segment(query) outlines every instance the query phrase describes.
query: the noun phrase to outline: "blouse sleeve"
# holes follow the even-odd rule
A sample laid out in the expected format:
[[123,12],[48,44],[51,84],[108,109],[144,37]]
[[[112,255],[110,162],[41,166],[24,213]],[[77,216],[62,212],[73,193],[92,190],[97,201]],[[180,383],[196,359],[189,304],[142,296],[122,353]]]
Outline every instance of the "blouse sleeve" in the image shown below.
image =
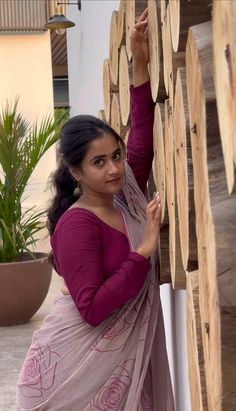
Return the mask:
[[102,242],[101,229],[93,215],[77,215],[76,213],[67,218],[59,228],[55,232],[51,241],[54,256],[58,270],[64,278],[71,295],[83,319],[91,325],[95,327],[112,314],[113,311],[122,306],[137,295],[144,285],[148,273],[150,269],[150,264],[147,259],[135,252],[131,252],[112,276],[106,280],[102,262],[103,247]]
[[152,99],[151,93],[150,82],[147,82],[137,87],[130,86],[131,100],[131,130],[130,130],[127,148],[127,160],[132,169],[138,184],[143,193],[145,192],[146,186],[149,176],[151,168],[153,156],[153,132],[154,112],[155,104]]

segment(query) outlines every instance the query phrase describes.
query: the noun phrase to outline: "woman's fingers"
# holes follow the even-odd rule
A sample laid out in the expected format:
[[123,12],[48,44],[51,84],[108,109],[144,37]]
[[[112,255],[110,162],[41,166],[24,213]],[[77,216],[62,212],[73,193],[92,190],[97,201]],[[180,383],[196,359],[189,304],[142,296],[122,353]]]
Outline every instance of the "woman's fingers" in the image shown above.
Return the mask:
[[158,206],[161,202],[161,201],[160,199],[156,199],[151,202],[153,203],[149,203],[148,208],[147,206],[147,210],[152,211],[158,207]]
[[147,207],[150,207],[157,202],[160,202],[161,201],[159,193],[157,193],[159,192],[155,193],[152,200],[148,203]]
[[148,24],[148,20],[143,20],[145,21],[138,22],[134,24],[134,27],[139,28],[137,29],[144,27],[146,27]]
[[154,218],[158,220],[160,220],[161,217],[162,207],[160,202],[159,204],[156,211],[155,210]]
[[148,6],[143,12],[140,17],[139,16],[138,22],[145,20],[148,15]]
[[158,207],[159,204],[153,204],[152,206],[147,209],[147,218],[152,217],[153,214],[157,211]]
[[134,26],[134,28],[138,28],[145,27],[148,25],[148,21],[147,20],[143,20],[145,21],[137,22]]
[[148,205],[147,210],[147,220],[150,221],[153,219],[159,218],[159,216],[161,213],[161,204],[160,200],[157,200],[153,203]]
[[148,23],[147,21],[142,21],[144,22],[136,23],[134,26],[132,30],[131,35],[133,35],[133,36],[140,33],[144,34],[146,31]]

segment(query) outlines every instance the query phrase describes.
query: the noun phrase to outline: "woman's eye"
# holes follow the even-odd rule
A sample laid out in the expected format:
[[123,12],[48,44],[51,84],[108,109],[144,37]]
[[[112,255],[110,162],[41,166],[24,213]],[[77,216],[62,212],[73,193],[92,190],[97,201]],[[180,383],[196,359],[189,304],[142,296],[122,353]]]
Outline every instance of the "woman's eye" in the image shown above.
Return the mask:
[[120,152],[115,154],[114,153],[113,159],[115,160],[119,160],[121,157],[121,153]]
[[102,159],[98,159],[93,163],[98,166],[102,166],[104,162],[104,160]]

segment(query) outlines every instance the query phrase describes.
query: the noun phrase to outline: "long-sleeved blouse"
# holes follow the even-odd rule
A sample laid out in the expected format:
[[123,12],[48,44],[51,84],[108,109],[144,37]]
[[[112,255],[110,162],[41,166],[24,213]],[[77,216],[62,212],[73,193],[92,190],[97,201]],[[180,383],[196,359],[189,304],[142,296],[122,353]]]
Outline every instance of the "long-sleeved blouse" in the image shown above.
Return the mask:
[[[98,325],[117,309],[125,304],[137,295],[143,286],[150,268],[149,260],[132,250],[126,235],[107,224],[90,211],[82,208],[71,208],[64,213],[59,220],[51,239],[51,244],[54,258],[58,273],[62,275],[73,299],[81,315],[85,321],[94,326]],[[153,127],[154,105],[151,95],[150,83],[148,82],[140,86],[130,88],[131,98],[131,118],[132,122],[127,150],[127,161],[131,167],[140,188],[144,193],[150,171],[153,155]]]

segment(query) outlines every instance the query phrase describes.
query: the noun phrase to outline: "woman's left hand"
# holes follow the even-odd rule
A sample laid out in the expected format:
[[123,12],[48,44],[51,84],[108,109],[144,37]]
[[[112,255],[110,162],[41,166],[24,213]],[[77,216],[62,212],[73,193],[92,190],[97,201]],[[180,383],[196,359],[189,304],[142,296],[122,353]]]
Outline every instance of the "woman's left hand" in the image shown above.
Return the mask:
[[134,26],[132,30],[130,40],[130,44],[132,55],[133,61],[134,59],[136,63],[148,64],[149,60],[148,39],[148,32],[147,34],[148,26],[148,19],[147,21],[148,13],[148,9],[146,8]]

